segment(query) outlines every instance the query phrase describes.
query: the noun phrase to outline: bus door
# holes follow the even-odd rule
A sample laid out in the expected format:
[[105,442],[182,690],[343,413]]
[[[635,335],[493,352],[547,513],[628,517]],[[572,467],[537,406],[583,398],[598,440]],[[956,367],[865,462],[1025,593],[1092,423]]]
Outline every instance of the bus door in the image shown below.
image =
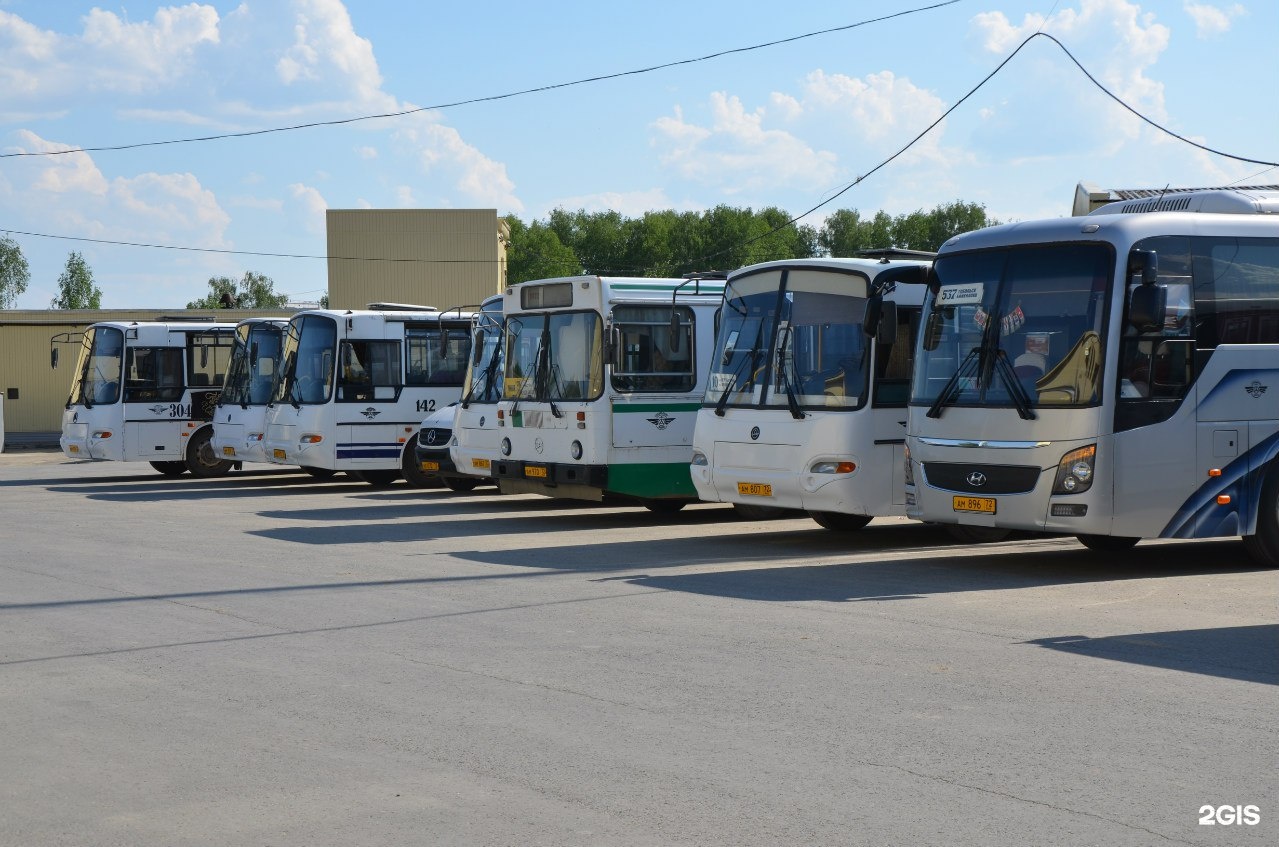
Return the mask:
[[183,446],[181,442],[182,423],[190,416],[189,403],[185,402],[184,351],[183,347],[131,345],[126,348],[124,367],[125,454],[144,460],[182,457]]
[[921,308],[900,306],[890,301],[884,301],[885,310],[874,348],[874,374],[870,409],[857,414],[868,412],[872,437],[863,441],[873,453],[862,461],[870,461],[869,469],[884,468],[888,475],[879,481],[886,487],[891,486],[891,504],[905,507],[905,484],[903,472],[907,411],[916,339],[920,321]]
[[399,461],[403,445],[399,440],[401,426],[398,420],[397,405],[403,386],[400,342],[396,340],[371,340],[349,339],[340,344],[336,388],[337,430],[336,459],[350,461],[357,465],[382,466]]

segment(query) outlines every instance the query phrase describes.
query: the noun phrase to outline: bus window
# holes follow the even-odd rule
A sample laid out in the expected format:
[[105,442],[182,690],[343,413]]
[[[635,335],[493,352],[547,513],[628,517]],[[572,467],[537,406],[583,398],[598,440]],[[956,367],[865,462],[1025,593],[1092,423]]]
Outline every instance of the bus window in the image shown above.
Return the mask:
[[909,396],[910,381],[913,370],[913,357],[916,334],[919,322],[919,310],[898,308],[896,340],[891,344],[877,346],[876,353],[873,401],[876,407],[905,407]]
[[466,327],[456,326],[447,328],[447,342],[442,355],[441,346],[441,330],[436,328],[407,327],[406,332],[407,362],[406,385],[461,385],[465,376],[471,345],[471,334]]
[[671,310],[665,306],[617,306],[612,313],[618,341],[612,376],[613,389],[624,392],[643,391],[687,392],[692,390],[695,384],[693,340],[694,318],[692,310],[682,306],[675,308],[679,321],[679,332],[672,345]]
[[366,402],[372,400],[395,400],[401,387],[399,342],[393,341],[372,341],[355,340],[342,342],[337,400],[351,402]]
[[126,354],[124,402],[144,402],[151,401],[176,402],[182,399],[185,389],[183,377],[183,349],[174,347],[129,347]]
[[188,336],[188,374],[187,384],[195,388],[221,387],[231,356],[234,344],[234,334],[226,332],[193,333]]

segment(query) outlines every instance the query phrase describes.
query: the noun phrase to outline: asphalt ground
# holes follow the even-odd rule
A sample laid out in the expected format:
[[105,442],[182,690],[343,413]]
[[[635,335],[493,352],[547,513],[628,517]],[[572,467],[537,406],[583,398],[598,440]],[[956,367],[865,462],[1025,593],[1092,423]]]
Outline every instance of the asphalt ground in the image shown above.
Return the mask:
[[[1279,843],[1279,610],[1276,573],[1253,566],[1237,542],[1144,543],[1123,556],[1100,556],[1063,537],[963,547],[935,528],[884,518],[848,536],[822,530],[805,518],[740,522],[726,506],[696,505],[675,516],[537,498],[326,482],[275,470],[214,480],[164,479],[144,464],[74,464],[49,451],[0,455],[0,845],[1226,845]],[[1260,822],[1201,824],[1204,807],[1252,806]]]

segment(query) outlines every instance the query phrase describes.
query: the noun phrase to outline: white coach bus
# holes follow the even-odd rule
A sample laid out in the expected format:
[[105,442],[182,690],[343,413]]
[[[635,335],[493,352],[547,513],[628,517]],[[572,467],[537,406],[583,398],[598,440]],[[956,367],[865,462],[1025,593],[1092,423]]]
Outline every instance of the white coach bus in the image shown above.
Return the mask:
[[251,318],[239,322],[235,329],[234,342],[223,388],[218,400],[213,425],[212,448],[215,454],[225,460],[237,462],[267,462],[263,449],[267,408],[271,401],[279,368],[284,337],[288,324],[287,318]]
[[615,497],[660,512],[675,511],[697,498],[689,473],[696,409],[700,406],[724,283],[722,277],[696,276],[682,279],[580,277],[525,282],[507,289],[503,307],[505,359],[503,396],[497,407],[501,458],[491,463],[501,491],[593,500]]
[[[235,464],[216,455],[211,445],[213,415],[232,348],[235,324],[202,320],[163,322],[100,322],[87,327],[81,338],[81,347],[62,421],[61,449],[69,459],[146,461],[168,477],[188,472],[200,477],[224,476]],[[55,336],[51,364],[58,367],[58,344],[73,340],[70,334]]]
[[1250,552],[1266,564],[1279,565],[1279,218],[1279,193],[1215,191],[1112,204],[1087,216],[1007,225],[956,236],[945,244],[936,258],[916,362],[908,421],[906,477],[909,516],[968,527],[1072,533],[1093,550],[1122,551],[1143,538],[1243,537]]
[[283,344],[280,374],[266,418],[264,454],[268,462],[335,471],[340,470],[376,486],[388,485],[403,476],[410,484],[421,487],[432,482],[419,468],[414,448],[423,417],[459,399],[471,341],[472,314],[452,311],[446,315],[430,307],[373,303],[368,310],[306,310],[291,318]]
[[885,250],[860,258],[801,259],[766,262],[730,273],[704,402],[697,416],[691,474],[700,498],[731,503],[745,518],[767,518],[781,509],[804,510],[824,528],[847,531],[862,528],[875,516],[905,514],[905,494],[901,471],[914,336],[918,329],[931,253]]
[[[499,447],[502,435],[498,427],[497,412],[502,393],[504,372],[503,315],[503,295],[497,295],[482,302],[475,325],[470,360],[460,402],[455,411],[452,423],[450,455],[456,472],[486,479],[492,478],[492,462],[501,458]],[[445,484],[453,490],[464,490],[475,487],[465,485],[468,480],[444,479]]]

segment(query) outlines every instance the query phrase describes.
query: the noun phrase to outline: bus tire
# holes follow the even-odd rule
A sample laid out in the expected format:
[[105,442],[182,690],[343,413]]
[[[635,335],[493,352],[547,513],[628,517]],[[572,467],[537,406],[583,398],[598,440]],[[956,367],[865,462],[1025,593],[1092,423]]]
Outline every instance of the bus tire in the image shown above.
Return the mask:
[[732,507],[737,517],[745,520],[756,521],[764,521],[780,519],[786,516],[792,511],[781,507],[752,504],[734,503]]
[[387,488],[400,478],[400,472],[392,470],[364,470],[348,472],[357,479],[375,488]]
[[480,480],[476,479],[464,479],[452,477],[443,478],[444,485],[451,491],[461,493],[470,492],[478,486]]
[[967,544],[997,543],[1007,538],[1011,531],[1003,528],[950,524],[945,526],[946,531],[954,540]]
[[153,468],[166,477],[177,477],[187,472],[187,467],[184,461],[153,461],[149,463]]
[[185,465],[196,478],[212,478],[224,476],[231,471],[234,463],[230,461],[219,460],[213,450],[211,442],[213,431],[211,426],[204,426],[190,436],[187,444]]
[[817,511],[808,511],[809,517],[825,529],[838,532],[853,532],[861,529],[871,522],[872,516],[844,513]]
[[1135,546],[1140,539],[1135,537],[1100,535],[1076,535],[1077,540],[1087,548],[1096,552],[1109,553],[1118,553],[1126,551]]
[[1275,460],[1272,465],[1262,484],[1258,504],[1256,534],[1244,537],[1245,549],[1253,559],[1265,566],[1279,567],[1279,460]]
[[651,512],[658,514],[673,514],[682,510],[688,501],[673,499],[648,499],[643,501],[642,505]]
[[333,469],[315,467],[313,466],[302,466],[301,470],[312,477],[318,480],[325,480],[333,478],[336,475],[337,471]]
[[401,469],[402,475],[408,484],[414,488],[436,488],[441,486],[442,482],[436,474],[429,473],[422,471],[416,459],[417,435],[413,435],[408,441],[402,454]]

